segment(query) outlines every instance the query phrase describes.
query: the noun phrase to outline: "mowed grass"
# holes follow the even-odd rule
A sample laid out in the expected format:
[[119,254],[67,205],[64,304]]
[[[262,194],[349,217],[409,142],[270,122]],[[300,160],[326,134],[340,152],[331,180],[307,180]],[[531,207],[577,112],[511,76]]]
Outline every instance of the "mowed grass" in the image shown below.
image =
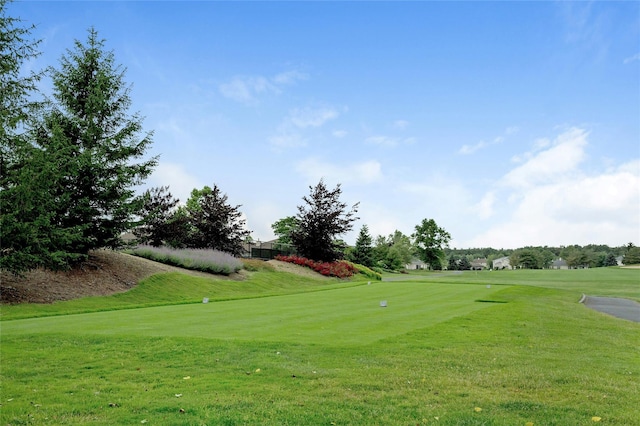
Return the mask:
[[[475,285],[426,284],[413,282],[401,284],[377,282],[371,285],[273,297],[148,308],[81,314],[52,318],[36,318],[2,323],[3,338],[19,334],[58,333],[190,337],[255,341],[273,341],[341,345],[361,345],[399,334],[402,334],[486,307],[485,303],[473,301],[489,299],[498,290]],[[387,307],[380,307],[381,301],[386,301]]]
[[252,272],[249,279],[242,281],[227,280],[216,276],[206,277],[191,276],[179,273],[163,273],[152,276],[144,280],[131,290],[106,297],[90,297],[44,305],[40,304],[12,305],[3,306],[0,315],[0,319],[12,319],[71,314],[166,305],[201,303],[205,296],[212,301],[272,296],[280,294],[297,293],[361,285],[363,282],[304,278],[298,275],[284,272],[263,272]]
[[384,278],[397,281],[412,280],[418,279],[433,282],[444,282],[522,285],[543,287],[574,291],[579,294],[585,294],[595,296],[620,297],[634,299],[640,301],[640,269],[632,268],[608,267],[610,268],[577,269],[573,270],[525,270],[473,271],[456,272],[440,271],[429,272],[425,271],[417,271],[407,275],[388,275]]
[[[559,281],[537,286],[508,281],[486,281],[462,275],[453,282],[431,282],[418,276],[407,282],[380,282],[334,289],[335,283],[325,283],[328,290],[248,299],[6,321],[2,321],[0,424],[101,424],[215,425],[268,424],[311,425],[527,425],[587,425],[591,424],[640,425],[636,402],[640,401],[640,325],[595,312],[577,303],[582,289],[571,287],[565,291]],[[617,286],[615,271],[599,286],[609,293],[625,292],[626,281]],[[379,307],[379,300],[387,300],[388,308]],[[543,276],[534,279],[544,284]]]

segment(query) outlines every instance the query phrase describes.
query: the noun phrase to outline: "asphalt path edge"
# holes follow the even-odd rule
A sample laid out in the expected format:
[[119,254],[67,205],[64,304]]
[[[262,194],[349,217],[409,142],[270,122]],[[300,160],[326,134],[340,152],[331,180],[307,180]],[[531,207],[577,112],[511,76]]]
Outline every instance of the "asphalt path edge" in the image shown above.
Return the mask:
[[629,299],[592,296],[583,295],[579,302],[589,308],[612,316],[626,320],[640,323],[640,303]]

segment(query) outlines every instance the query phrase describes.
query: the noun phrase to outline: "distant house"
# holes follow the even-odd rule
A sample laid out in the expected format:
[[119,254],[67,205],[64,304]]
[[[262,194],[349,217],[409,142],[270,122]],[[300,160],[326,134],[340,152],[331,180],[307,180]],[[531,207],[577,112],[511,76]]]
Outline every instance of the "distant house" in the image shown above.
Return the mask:
[[508,256],[506,256],[493,260],[492,266],[494,270],[505,269],[512,269],[512,267],[510,264],[510,260]]
[[425,263],[417,258],[413,258],[410,263],[406,264],[405,267],[407,269],[414,270],[429,269],[429,264]]
[[482,270],[487,268],[488,263],[486,258],[482,259],[478,258],[470,262],[471,264],[471,270]]
[[566,261],[561,258],[559,258],[551,263],[551,269],[569,269],[569,267]]

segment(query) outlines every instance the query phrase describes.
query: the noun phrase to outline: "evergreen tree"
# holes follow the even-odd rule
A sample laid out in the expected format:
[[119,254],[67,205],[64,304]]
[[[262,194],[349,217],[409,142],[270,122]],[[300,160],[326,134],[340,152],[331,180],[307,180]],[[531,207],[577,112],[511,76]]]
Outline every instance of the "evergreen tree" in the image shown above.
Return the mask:
[[170,238],[171,238],[174,232],[172,228],[175,222],[171,220],[179,200],[174,198],[169,191],[169,186],[152,188],[146,191],[142,196],[143,202],[141,213],[143,224],[135,229],[134,233],[141,244],[148,244],[155,247],[160,246]]
[[606,256],[602,266],[606,267],[611,266],[617,266],[617,262],[616,257],[613,253],[608,253]]
[[209,248],[229,253],[238,256],[243,253],[243,243],[250,232],[245,227],[245,222],[239,210],[240,205],[234,207],[229,204],[227,195],[222,193],[215,183],[213,188],[206,186],[201,190],[193,189],[191,198],[187,202],[187,209],[188,219],[193,231],[186,245],[193,248]]
[[464,271],[465,270],[471,270],[472,265],[466,256],[462,256],[459,262],[458,266],[458,270]]
[[120,233],[131,228],[141,203],[134,195],[133,186],[142,182],[155,164],[155,159],[135,163],[144,153],[151,141],[149,133],[138,139],[141,131],[141,119],[136,115],[129,117],[127,111],[130,105],[129,90],[123,81],[124,71],[115,65],[113,53],[103,52],[104,42],[98,39],[96,31],[91,28],[86,46],[76,40],[75,48],[62,57],[60,70],[51,69],[54,103],[29,135],[30,152],[15,183],[25,196],[18,202],[10,203],[16,228],[27,229],[29,234],[20,250],[37,258],[30,267],[43,266],[55,269],[62,269],[86,258],[90,249],[120,246]]
[[292,242],[301,256],[318,261],[334,261],[342,256],[342,245],[336,241],[336,237],[351,230],[353,222],[359,218],[355,216],[358,204],[354,205],[351,210],[347,211],[347,205],[339,200],[341,194],[340,183],[333,190],[329,190],[322,180],[314,187],[309,187],[311,195],[303,197],[306,205],[298,206],[298,213],[297,217],[299,226],[291,235]]
[[453,271],[458,270],[458,260],[455,255],[451,255],[448,260],[448,264],[447,269]]
[[48,240],[55,232],[50,232],[50,200],[46,189],[50,183],[50,176],[56,170],[35,166],[44,160],[43,153],[34,146],[31,140],[33,124],[41,117],[42,103],[33,100],[37,92],[37,84],[43,73],[31,73],[25,76],[22,72],[23,64],[39,55],[38,47],[39,41],[31,40],[30,36],[34,26],[24,26],[21,20],[7,15],[7,1],[0,0],[0,245],[0,268],[18,274],[36,267],[53,265],[58,261],[51,252]]
[[368,267],[372,267],[374,262],[373,257],[372,237],[369,232],[366,224],[361,227],[354,249],[350,253],[349,257],[351,261]]

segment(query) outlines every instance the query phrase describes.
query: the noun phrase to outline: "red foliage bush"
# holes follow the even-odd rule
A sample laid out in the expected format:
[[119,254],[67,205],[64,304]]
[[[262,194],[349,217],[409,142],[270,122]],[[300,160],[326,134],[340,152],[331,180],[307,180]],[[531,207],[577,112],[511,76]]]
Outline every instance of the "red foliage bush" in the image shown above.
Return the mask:
[[284,256],[280,255],[275,258],[277,260],[295,264],[301,266],[307,267],[325,276],[329,276],[341,278],[347,278],[353,276],[357,271],[355,267],[349,263],[344,261],[326,262],[318,262],[302,257],[293,255],[289,256]]

